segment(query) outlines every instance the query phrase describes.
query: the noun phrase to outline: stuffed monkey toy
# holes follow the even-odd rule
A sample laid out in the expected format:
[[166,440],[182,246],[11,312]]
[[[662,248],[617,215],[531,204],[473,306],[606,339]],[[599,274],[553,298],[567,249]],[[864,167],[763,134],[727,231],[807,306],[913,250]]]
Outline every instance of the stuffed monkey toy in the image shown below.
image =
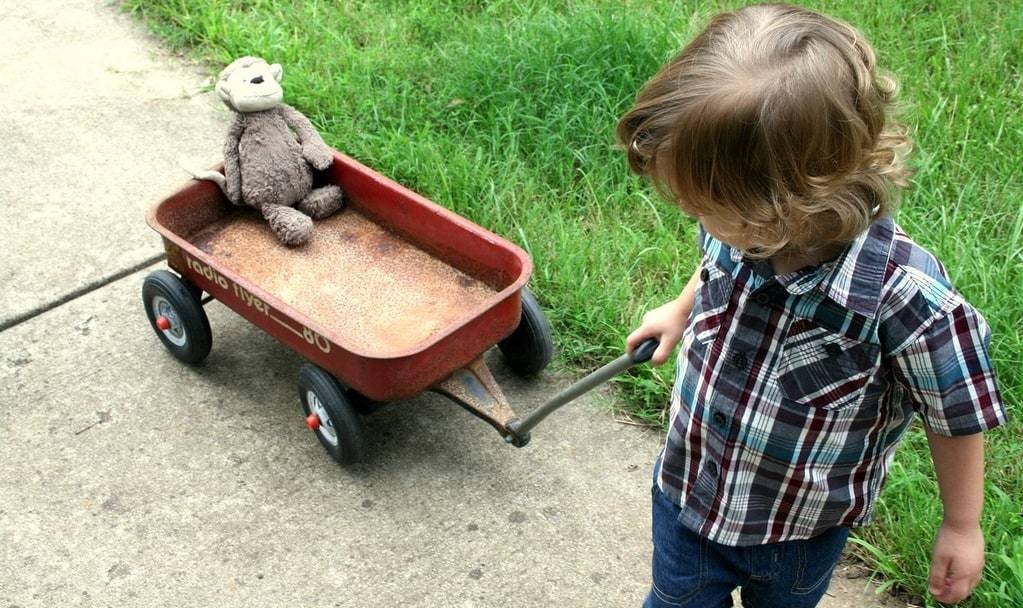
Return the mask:
[[324,142],[311,123],[303,114],[282,102],[283,92],[280,83],[283,71],[279,64],[270,64],[258,57],[244,57],[234,61],[221,72],[216,89],[218,96],[235,114],[224,148],[225,159],[224,174],[213,171],[193,173],[194,178],[216,181],[232,204],[250,206],[260,211],[279,241],[289,246],[301,245],[307,241],[313,229],[312,219],[325,218],[342,207],[342,191],[336,184],[313,188],[313,171],[329,169],[333,160],[332,151]]

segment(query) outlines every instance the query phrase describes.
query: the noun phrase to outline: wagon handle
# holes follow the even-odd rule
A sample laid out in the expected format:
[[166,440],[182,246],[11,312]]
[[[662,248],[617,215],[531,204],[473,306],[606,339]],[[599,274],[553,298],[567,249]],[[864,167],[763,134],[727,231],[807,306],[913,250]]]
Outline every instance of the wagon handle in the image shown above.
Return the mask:
[[641,343],[632,351],[621,356],[600,368],[567,388],[528,415],[525,419],[512,421],[506,426],[509,433],[504,439],[519,448],[529,443],[529,432],[552,412],[635,365],[649,361],[660,344],[656,338],[649,338]]

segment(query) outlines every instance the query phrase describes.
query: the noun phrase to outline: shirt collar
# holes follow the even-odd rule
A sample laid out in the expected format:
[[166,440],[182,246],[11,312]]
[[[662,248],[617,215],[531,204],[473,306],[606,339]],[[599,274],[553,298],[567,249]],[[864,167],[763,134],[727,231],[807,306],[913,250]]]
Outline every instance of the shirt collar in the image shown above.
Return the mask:
[[[792,295],[801,295],[817,288],[839,305],[870,318],[875,318],[879,307],[881,288],[894,236],[894,221],[886,217],[876,221],[853,241],[837,259],[831,262],[781,275],[774,275],[776,280]],[[743,261],[742,251],[730,247],[731,261],[738,263]],[[769,275],[773,275],[768,261],[760,261]]]
[[874,318],[880,306],[880,294],[894,238],[895,229],[894,222],[889,216],[874,222],[869,229],[859,236],[850,246],[839,260],[837,265],[821,285],[826,294],[837,303],[868,317]]

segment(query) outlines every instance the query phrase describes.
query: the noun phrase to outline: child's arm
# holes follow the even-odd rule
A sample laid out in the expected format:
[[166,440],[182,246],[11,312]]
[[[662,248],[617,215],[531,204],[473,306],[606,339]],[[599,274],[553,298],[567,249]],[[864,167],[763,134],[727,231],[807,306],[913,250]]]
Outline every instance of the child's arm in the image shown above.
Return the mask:
[[[983,498],[983,432],[1005,423],[1007,415],[996,381],[995,371],[988,353],[991,336],[989,326],[978,311],[954,294],[909,337],[908,346],[897,348],[890,360],[892,375],[923,420],[937,476],[944,509],[944,518],[935,540],[929,590],[942,602],[958,601],[970,593],[981,577],[984,559],[984,542],[979,524]],[[921,324],[908,305],[888,319],[889,328],[908,328]]]
[[984,447],[982,433],[955,437],[946,437],[927,430],[927,437],[935,469],[945,514],[934,544],[929,590],[939,602],[954,603],[966,598],[980,582],[984,563],[984,538],[979,524],[983,503]]
[[660,344],[649,363],[654,366],[659,366],[667,360],[676,344],[680,341],[693,306],[696,290],[699,286],[701,265],[699,264],[678,298],[647,312],[640,327],[633,331],[627,338],[627,348],[630,352],[644,340],[651,337],[659,339]]

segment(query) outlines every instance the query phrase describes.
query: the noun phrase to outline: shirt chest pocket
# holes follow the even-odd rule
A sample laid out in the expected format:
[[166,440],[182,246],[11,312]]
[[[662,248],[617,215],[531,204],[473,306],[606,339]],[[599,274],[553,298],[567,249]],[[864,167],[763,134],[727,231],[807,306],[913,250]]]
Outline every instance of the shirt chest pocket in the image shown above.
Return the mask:
[[696,294],[688,327],[696,341],[707,345],[714,340],[724,320],[734,282],[733,276],[704,257],[700,278],[701,282]]
[[856,405],[862,401],[867,385],[879,366],[881,346],[856,340],[819,325],[811,319],[796,319],[790,327],[783,348],[777,376],[780,387],[786,398],[808,407],[830,410],[837,410]]

